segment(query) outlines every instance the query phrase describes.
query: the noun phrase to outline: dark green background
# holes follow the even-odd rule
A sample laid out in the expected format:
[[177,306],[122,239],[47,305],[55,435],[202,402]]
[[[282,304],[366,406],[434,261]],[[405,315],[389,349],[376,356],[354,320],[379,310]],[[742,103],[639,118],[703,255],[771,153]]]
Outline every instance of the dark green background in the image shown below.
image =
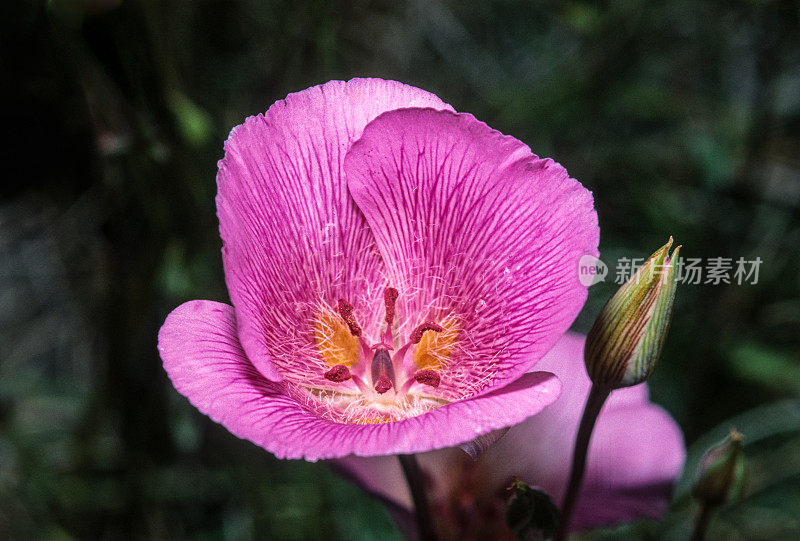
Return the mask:
[[[785,401],[736,420],[741,432],[762,433],[747,445],[752,477],[743,500],[721,511],[711,533],[731,539],[791,539],[800,533],[800,361],[800,212],[800,4],[789,1],[561,1],[147,2],[57,1],[5,3],[2,9],[2,109],[5,134],[0,211],[0,538],[367,539],[397,535],[385,511],[319,464],[280,461],[199,415],[168,383],[155,349],[156,332],[167,313],[185,299],[226,299],[214,205],[216,163],[229,129],[289,93],[330,79],[369,75],[395,79],[432,91],[454,106],[529,144],[536,154],[555,158],[596,194],[604,259],[646,256],[673,235],[687,257],[762,258],[758,285],[687,285],[680,288],[671,335],[651,386],[653,398],[678,418],[689,443],[710,444],[735,416],[758,406]],[[640,525],[640,536],[682,536],[695,508],[679,497],[665,526]],[[585,331],[615,286],[607,283],[594,287],[575,328]]]

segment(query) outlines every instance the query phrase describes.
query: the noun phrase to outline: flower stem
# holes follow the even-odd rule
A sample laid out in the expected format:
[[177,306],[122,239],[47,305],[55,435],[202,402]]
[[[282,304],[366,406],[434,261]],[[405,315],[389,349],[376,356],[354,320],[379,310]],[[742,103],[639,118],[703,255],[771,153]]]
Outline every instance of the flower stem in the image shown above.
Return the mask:
[[705,541],[709,524],[714,511],[714,507],[710,505],[703,503],[700,510],[692,537],[692,541]]
[[558,528],[553,541],[564,541],[568,535],[571,516],[573,512],[579,490],[584,476],[589,444],[594,426],[601,409],[612,389],[593,384],[588,396],[577,435],[574,449],[572,466],[569,480],[562,506]]
[[421,472],[415,455],[410,454],[406,455],[397,455],[406,478],[411,494],[415,510],[415,517],[420,541],[436,541],[437,537],[434,529],[427,497]]

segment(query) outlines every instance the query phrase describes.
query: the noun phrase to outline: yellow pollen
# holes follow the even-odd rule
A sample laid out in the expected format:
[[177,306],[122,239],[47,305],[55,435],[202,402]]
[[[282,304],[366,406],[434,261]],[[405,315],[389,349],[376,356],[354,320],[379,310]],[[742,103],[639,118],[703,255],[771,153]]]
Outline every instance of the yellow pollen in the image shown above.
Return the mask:
[[351,421],[353,425],[354,424],[362,425],[371,424],[383,424],[392,422],[396,419],[390,417],[382,416],[370,416],[368,417],[355,419]]
[[322,360],[330,366],[343,365],[349,368],[358,360],[360,346],[358,338],[352,335],[346,323],[337,315],[323,310],[316,316],[314,324],[314,338]]
[[446,364],[453,352],[460,328],[459,322],[454,317],[448,317],[437,323],[444,329],[441,333],[429,331],[423,333],[422,338],[419,343],[414,346],[414,361],[419,370],[428,369],[439,370]]

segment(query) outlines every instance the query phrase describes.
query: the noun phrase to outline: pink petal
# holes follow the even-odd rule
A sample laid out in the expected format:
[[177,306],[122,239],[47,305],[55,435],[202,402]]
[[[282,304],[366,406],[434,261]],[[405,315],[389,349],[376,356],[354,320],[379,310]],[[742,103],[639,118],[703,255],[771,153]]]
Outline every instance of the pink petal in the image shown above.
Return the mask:
[[238,342],[234,309],[227,305],[210,301],[193,301],[181,305],[169,315],[159,333],[159,349],[166,370],[177,390],[189,398],[193,405],[237,436],[251,441],[282,458],[304,458],[311,461],[354,454],[366,456],[372,455],[421,452],[445,446],[456,445],[492,430],[517,423],[541,410],[557,398],[561,383],[551,374],[540,372],[528,374],[507,387],[475,399],[448,404],[426,414],[393,423],[365,425],[340,424],[320,418],[286,393],[288,383],[268,381],[250,362]]
[[582,254],[597,254],[598,228],[591,193],[552,160],[536,158],[527,146],[490,128],[470,115],[424,109],[391,110],[372,121],[346,155],[345,166],[350,191],[373,231],[392,284],[400,290],[400,303],[406,302],[404,313],[417,316],[406,321],[405,333],[427,317],[438,321],[451,314],[460,323],[459,345],[440,387],[452,396],[475,394],[505,385],[532,367],[570,325],[586,299],[586,288],[578,282],[577,263]]
[[[652,406],[640,407],[615,408],[600,420],[595,430],[591,445],[591,452],[600,459],[590,460],[582,493],[577,503],[575,528],[579,529],[622,522],[634,518],[660,518],[665,512],[675,479],[680,475],[685,457],[683,438],[680,430],[670,416],[660,408]],[[612,506],[608,505],[609,498],[616,503]]]
[[[350,198],[343,178],[342,165],[346,151],[368,123],[382,112],[402,107],[450,108],[434,95],[400,83],[375,79],[354,79],[346,82],[334,81],[293,94],[273,104],[265,114],[252,117],[233,129],[226,143],[224,158],[219,162],[217,207],[223,244],[223,260],[229,292],[239,320],[239,337],[251,361],[266,377],[279,382],[288,372],[303,380],[314,357],[304,354],[313,340],[310,322],[321,301],[334,305],[341,296],[356,306],[356,315],[363,324],[383,317],[367,311],[381,307],[383,265],[364,217]],[[312,373],[319,378],[319,367]]]
[[[662,408],[648,402],[646,387],[641,385],[614,392],[602,411],[592,439],[586,478],[577,506],[573,524],[575,530],[645,517],[657,518],[662,515],[668,501],[672,483],[680,473],[685,456],[683,437],[678,426]],[[460,495],[471,500],[503,494],[503,489],[515,475],[530,484],[543,487],[560,503],[568,475],[575,434],[590,385],[583,366],[582,356],[584,337],[567,333],[537,366],[551,369],[564,382],[560,399],[539,414],[514,427],[474,463],[459,449],[444,449],[419,455],[423,469],[431,476],[431,491],[434,501],[441,502],[454,496],[456,480],[465,478],[465,471],[480,481],[472,487],[473,493]],[[399,506],[411,507],[411,500],[400,469],[391,457],[347,457],[335,461],[335,465],[367,490]]]

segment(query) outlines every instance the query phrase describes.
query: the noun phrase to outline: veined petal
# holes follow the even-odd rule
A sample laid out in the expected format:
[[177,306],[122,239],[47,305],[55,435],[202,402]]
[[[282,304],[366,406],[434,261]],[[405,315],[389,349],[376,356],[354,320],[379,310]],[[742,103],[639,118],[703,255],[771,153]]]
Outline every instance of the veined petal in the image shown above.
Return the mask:
[[235,313],[231,306],[211,301],[193,301],[181,305],[169,315],[159,333],[159,349],[166,370],[177,390],[186,396],[201,411],[239,437],[250,440],[281,458],[304,458],[311,461],[354,454],[363,456],[420,452],[460,443],[495,429],[511,425],[539,412],[558,397],[561,383],[552,374],[541,372],[527,374],[511,385],[478,398],[445,405],[427,414],[393,423],[359,425],[338,423],[321,418],[309,407],[296,401],[287,391],[288,382],[273,382],[267,379],[249,362],[237,338]]
[[[441,395],[452,398],[468,396],[503,386],[531,368],[570,325],[585,301],[587,288],[578,281],[577,264],[583,254],[597,255],[598,227],[591,193],[552,160],[535,157],[527,146],[490,128],[470,115],[424,109],[407,109],[387,112],[370,123],[346,155],[345,168],[349,189],[372,229],[393,285],[400,290],[398,313],[426,316],[437,322],[449,322],[458,336],[442,362]],[[403,321],[399,334],[407,336],[419,320]]]
[[[450,108],[433,94],[400,83],[375,79],[354,79],[346,82],[334,81],[293,94],[273,104],[265,114],[248,118],[245,123],[233,129],[225,145],[225,157],[219,162],[217,207],[223,244],[223,261],[228,289],[238,317],[239,336],[251,362],[267,377],[278,382],[287,374],[294,374],[296,379],[321,378],[325,368],[313,349],[314,319],[324,305],[333,306],[341,296],[356,306],[356,317],[367,324],[381,319],[379,299],[383,292],[383,266],[367,223],[349,195],[341,170],[345,153],[367,123],[383,112],[402,107]],[[309,363],[320,365],[309,370]]]

